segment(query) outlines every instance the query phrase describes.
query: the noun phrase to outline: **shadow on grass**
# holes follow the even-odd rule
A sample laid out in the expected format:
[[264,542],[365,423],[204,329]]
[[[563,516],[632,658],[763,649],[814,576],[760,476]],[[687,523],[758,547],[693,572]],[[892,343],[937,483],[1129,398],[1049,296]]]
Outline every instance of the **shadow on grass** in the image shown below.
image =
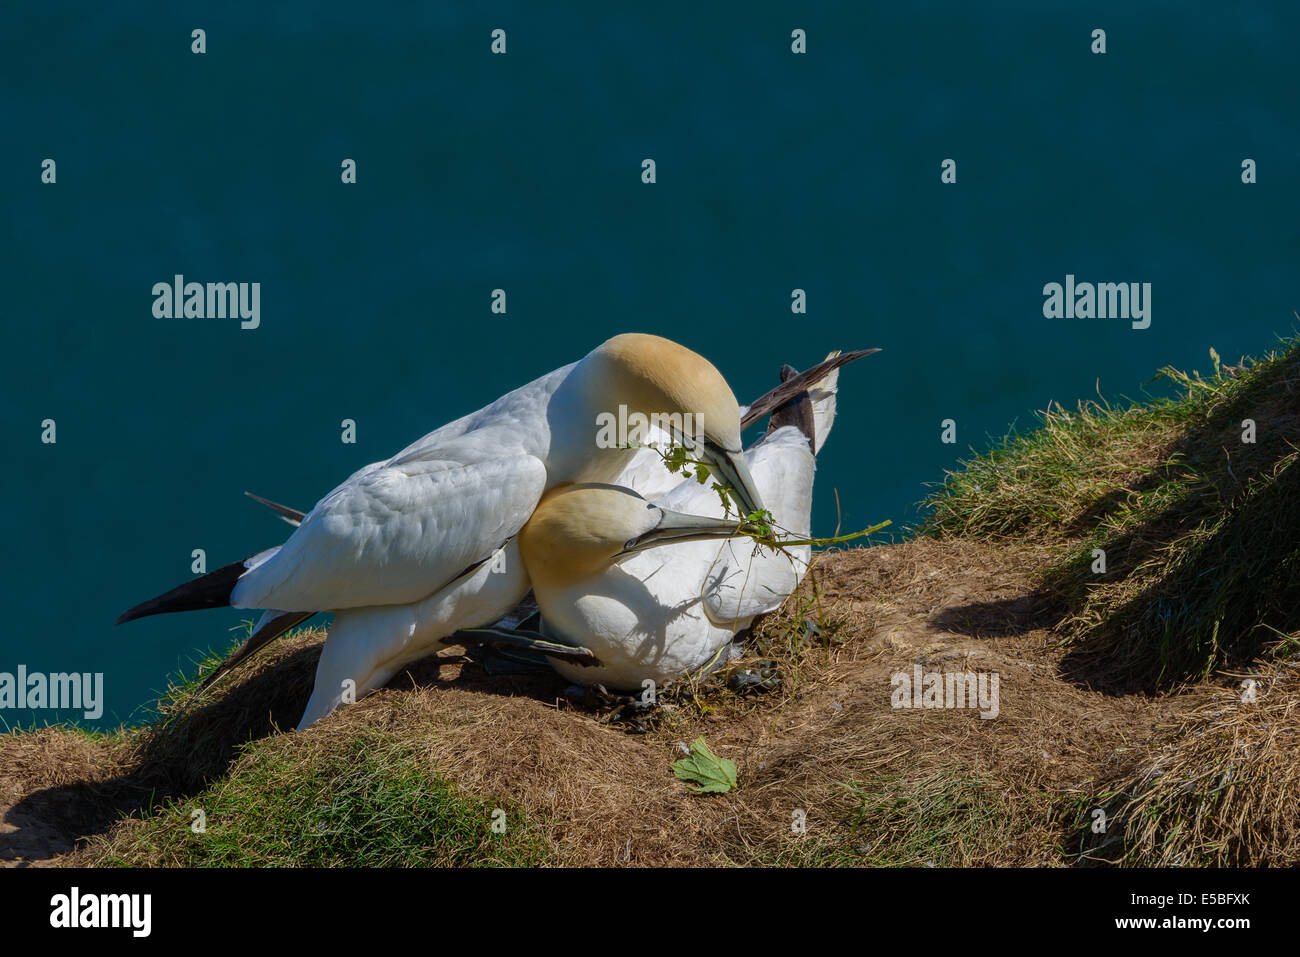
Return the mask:
[[[1300,415],[1300,354],[1293,350],[1250,375],[1245,381],[1220,380],[1194,387],[1206,390],[1204,410],[1173,445],[1164,466],[1089,510],[1092,525],[1078,528],[1087,538],[1083,548],[1048,576],[1047,589],[1073,613],[1068,628],[1075,646],[1062,664],[1063,676],[1077,684],[1108,693],[1159,693],[1204,678],[1217,669],[1237,667],[1255,658],[1281,633],[1300,628]],[[1106,551],[1107,574],[1093,573],[1093,547]],[[1255,442],[1243,441],[1245,419],[1254,422]]]
[[1020,636],[1035,630],[1054,628],[1061,620],[1066,610],[1057,598],[1046,590],[1038,590],[1025,595],[988,602],[976,602],[945,608],[931,620],[932,624],[950,632],[978,639]]

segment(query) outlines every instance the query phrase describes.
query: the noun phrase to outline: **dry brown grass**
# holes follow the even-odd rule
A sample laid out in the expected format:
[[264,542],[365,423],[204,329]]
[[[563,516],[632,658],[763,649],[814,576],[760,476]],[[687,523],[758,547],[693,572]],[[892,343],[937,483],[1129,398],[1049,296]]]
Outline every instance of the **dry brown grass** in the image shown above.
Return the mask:
[[[1104,808],[1112,820],[1104,838],[1089,834],[1088,855],[1094,859],[1146,866],[1291,866],[1300,865],[1300,763],[1295,759],[1300,746],[1300,664],[1285,661],[1233,676],[1234,686],[1207,694],[1202,704],[1163,734],[1157,747],[1136,767],[1099,793],[1091,805]],[[1246,692],[1239,682],[1255,681],[1255,701],[1242,700]]]

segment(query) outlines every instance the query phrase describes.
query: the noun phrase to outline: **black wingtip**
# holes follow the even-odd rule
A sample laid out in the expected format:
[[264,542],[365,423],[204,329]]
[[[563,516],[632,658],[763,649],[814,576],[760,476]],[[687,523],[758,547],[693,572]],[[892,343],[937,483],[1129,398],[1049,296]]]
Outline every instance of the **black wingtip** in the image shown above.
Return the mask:
[[114,624],[119,625],[141,618],[160,613],[161,609],[156,607],[164,596],[160,596],[134,606],[121,614]]
[[176,587],[163,594],[134,606],[122,614],[115,623],[119,625],[140,618],[157,614],[228,606],[234,586],[246,569],[245,559],[222,567],[199,578]]

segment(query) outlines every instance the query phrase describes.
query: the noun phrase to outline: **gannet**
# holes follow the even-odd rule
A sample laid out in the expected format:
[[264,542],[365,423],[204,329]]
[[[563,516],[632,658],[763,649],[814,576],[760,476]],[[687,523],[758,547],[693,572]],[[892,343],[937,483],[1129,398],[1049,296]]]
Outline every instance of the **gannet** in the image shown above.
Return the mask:
[[[776,550],[737,537],[754,528],[725,517],[721,500],[711,488],[687,478],[651,502],[631,488],[599,483],[564,483],[548,491],[518,535],[520,554],[544,622],[544,633],[592,651],[599,664],[587,667],[552,658],[551,665],[571,681],[639,691],[646,680],[661,684],[716,662],[730,641],[759,615],[776,609],[798,586],[811,558],[809,545]],[[772,417],[774,428],[745,454],[747,465],[783,539],[797,540],[809,537],[815,459],[834,422],[838,371],[834,365],[826,375]]]
[[496,621],[511,610],[530,589],[514,537],[547,491],[563,482],[599,483],[617,478],[638,450],[602,440],[598,423],[609,415],[666,416],[667,428],[690,414],[697,434],[678,438],[698,444],[695,453],[732,487],[742,507],[751,512],[764,508],[742,452],[739,406],[729,386],[709,360],[674,342],[654,335],[628,333],[611,338],[580,359],[507,394],[485,407],[431,432],[391,458],[362,468],[318,502],[284,543],[228,565],[127,610],[117,623],[153,614],[225,606],[267,610],[248,641],[208,678],[209,683],[288,629],[320,610],[335,612],[301,728],[386,682],[401,666],[435,651],[451,632]]

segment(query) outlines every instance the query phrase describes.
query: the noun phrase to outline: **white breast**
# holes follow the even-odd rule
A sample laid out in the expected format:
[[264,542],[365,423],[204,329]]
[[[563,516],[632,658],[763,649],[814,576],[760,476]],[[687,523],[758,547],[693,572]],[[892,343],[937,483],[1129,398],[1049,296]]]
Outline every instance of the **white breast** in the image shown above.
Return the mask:
[[549,629],[592,650],[602,665],[586,668],[553,660],[554,667],[568,679],[585,684],[600,683],[611,689],[640,690],[646,678],[661,683],[706,666],[731,639],[735,630],[716,625],[708,616],[706,601],[715,585],[707,574],[719,551],[719,542],[695,542],[646,551],[629,556],[595,580],[539,598],[539,606]]

